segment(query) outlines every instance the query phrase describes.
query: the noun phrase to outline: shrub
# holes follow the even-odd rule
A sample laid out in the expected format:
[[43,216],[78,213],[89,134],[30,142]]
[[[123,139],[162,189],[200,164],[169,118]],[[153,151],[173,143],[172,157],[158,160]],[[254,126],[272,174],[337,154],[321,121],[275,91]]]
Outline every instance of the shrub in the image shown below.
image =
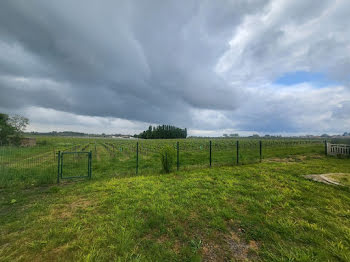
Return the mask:
[[172,147],[168,145],[165,145],[160,151],[160,158],[162,166],[162,170],[166,173],[172,172],[171,171],[175,161],[175,149]]

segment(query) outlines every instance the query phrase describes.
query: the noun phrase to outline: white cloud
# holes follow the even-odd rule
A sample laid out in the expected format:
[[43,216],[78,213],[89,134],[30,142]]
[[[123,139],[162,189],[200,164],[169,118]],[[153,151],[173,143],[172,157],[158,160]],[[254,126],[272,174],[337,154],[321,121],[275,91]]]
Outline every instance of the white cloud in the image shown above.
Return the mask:
[[338,82],[349,84],[350,56],[349,48],[350,38],[350,30],[344,15],[345,10],[350,10],[350,1],[336,1],[324,0],[322,1],[273,1],[270,6],[264,12],[248,16],[240,26],[230,42],[230,48],[221,58],[216,66],[216,70],[238,84],[255,85],[272,81],[278,76],[286,72],[302,70],[324,73]]
[[[81,115],[64,112],[46,108],[34,107],[27,108],[12,111],[11,113],[20,114],[30,119],[30,123],[26,130],[27,131],[45,132],[56,131],[71,131],[88,133],[125,134],[137,134],[148,128],[149,123],[145,123],[136,121],[132,121],[118,118],[111,118]],[[5,110],[0,108],[2,112],[10,113]]]

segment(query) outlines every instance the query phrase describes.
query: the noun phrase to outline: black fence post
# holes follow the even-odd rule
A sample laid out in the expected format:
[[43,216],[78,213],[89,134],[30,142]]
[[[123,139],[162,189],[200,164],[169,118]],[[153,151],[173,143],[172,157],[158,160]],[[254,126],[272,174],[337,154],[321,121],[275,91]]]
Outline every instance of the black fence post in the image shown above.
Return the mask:
[[262,162],[262,142],[260,139],[259,143],[260,153],[260,162]]
[[89,179],[91,179],[92,173],[92,151],[90,151],[89,154]]
[[63,171],[63,153],[61,153],[60,156],[60,176],[62,180],[63,173],[62,169]]
[[236,162],[238,166],[239,163],[239,142],[237,139],[236,144]]
[[137,141],[136,152],[136,174],[138,174],[138,152],[139,144]]
[[61,153],[62,152],[58,151],[58,166],[57,181],[58,185],[59,184],[60,170],[60,165]]
[[179,142],[177,142],[177,171],[179,171]]
[[324,141],[325,147],[325,156],[327,156],[327,140]]
[[[170,172],[170,167],[168,165],[167,156],[167,152],[165,152],[165,165],[168,169]],[[167,172],[167,169],[166,170]]]
[[209,155],[210,155],[209,159],[210,163],[210,168],[212,165],[212,142],[210,139],[209,148]]

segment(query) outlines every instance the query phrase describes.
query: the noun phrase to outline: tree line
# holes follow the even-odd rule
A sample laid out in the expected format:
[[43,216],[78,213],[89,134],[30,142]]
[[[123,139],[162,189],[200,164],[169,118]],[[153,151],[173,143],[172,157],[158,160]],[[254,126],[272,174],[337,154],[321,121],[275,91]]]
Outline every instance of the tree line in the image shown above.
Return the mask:
[[186,138],[187,136],[187,129],[182,129],[174,126],[168,125],[160,125],[155,127],[149,126],[149,128],[138,135],[135,135],[135,137],[146,139],[163,139],[182,138]]

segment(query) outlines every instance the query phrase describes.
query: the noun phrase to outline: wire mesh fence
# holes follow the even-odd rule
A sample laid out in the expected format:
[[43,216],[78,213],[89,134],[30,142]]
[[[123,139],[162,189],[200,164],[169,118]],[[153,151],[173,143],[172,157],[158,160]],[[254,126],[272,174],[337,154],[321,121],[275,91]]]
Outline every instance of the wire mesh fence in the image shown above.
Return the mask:
[[[162,168],[160,154],[161,149],[165,146],[172,148],[175,158],[173,165],[173,170],[185,170],[200,167],[212,167],[226,165],[240,165],[257,163],[265,159],[289,157],[295,155],[325,154],[324,141],[318,140],[295,140],[285,139],[273,140],[243,139],[236,140],[232,139],[216,139],[210,140],[206,139],[156,140],[105,140],[101,139],[96,141],[90,140],[82,140],[79,144],[59,143],[50,146],[18,147],[0,147],[0,188],[15,185],[25,185],[23,186],[55,183],[58,169],[58,152],[91,152],[92,164],[93,171],[97,171],[99,175],[111,174],[115,175],[124,174],[144,174],[152,172],[161,172]],[[88,160],[83,154],[65,154],[63,170],[68,177],[80,176],[87,172]]]
[[16,147],[0,147],[0,185],[7,186],[16,183],[28,184],[47,183],[51,182],[50,177],[57,166],[55,163],[55,152],[54,148],[46,147],[18,148]]
[[91,178],[91,164],[92,152],[84,151],[88,146],[85,146],[81,151],[69,152],[58,152],[58,167],[57,182],[59,183],[60,179],[87,178]]

